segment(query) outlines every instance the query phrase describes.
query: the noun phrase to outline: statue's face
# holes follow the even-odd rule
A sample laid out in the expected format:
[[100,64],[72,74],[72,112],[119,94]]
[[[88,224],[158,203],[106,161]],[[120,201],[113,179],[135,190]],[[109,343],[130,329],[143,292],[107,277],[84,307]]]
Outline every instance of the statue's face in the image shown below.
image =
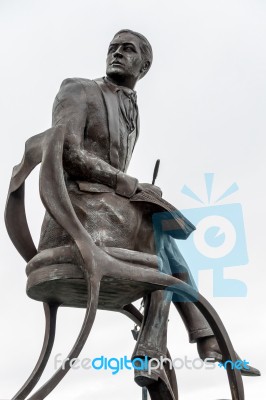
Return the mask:
[[114,80],[120,81],[125,79],[125,81],[130,79],[135,82],[139,79],[144,63],[142,59],[142,54],[141,54],[139,38],[129,33],[121,33],[115,37],[112,41],[109,46],[106,63],[106,74]]

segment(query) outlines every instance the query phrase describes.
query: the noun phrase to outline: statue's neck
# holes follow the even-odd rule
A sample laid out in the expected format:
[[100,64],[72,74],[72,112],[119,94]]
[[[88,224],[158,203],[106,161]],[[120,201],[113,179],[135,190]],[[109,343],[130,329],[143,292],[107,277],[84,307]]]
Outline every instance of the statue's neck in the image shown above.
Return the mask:
[[105,79],[109,82],[117,86],[121,86],[128,89],[134,90],[135,84],[136,84],[135,80],[128,78],[123,78],[119,79],[119,77],[116,77],[115,79],[109,76],[106,76]]

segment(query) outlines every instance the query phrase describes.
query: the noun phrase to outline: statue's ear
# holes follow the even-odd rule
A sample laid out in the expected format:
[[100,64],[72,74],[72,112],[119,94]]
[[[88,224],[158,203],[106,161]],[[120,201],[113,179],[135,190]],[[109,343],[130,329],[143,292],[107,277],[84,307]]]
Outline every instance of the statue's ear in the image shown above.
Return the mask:
[[150,66],[150,62],[148,61],[147,61],[144,63],[143,70],[147,71],[148,70]]
[[149,69],[151,64],[150,61],[145,61],[140,71],[140,76],[139,80],[140,79],[147,73]]

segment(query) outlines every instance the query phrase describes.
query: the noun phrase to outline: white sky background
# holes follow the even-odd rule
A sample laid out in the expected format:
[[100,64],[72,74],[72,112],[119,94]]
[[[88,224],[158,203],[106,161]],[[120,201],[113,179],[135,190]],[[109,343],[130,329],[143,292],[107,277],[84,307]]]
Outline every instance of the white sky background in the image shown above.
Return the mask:
[[[261,378],[244,378],[247,400],[264,400],[266,390],[264,361],[265,353],[265,210],[266,88],[266,3],[262,0],[167,0],[163,1],[137,0],[101,0],[97,1],[43,0],[0,0],[1,80],[1,209],[3,214],[9,180],[13,166],[21,160],[26,139],[50,127],[52,103],[62,80],[67,77],[97,78],[104,75],[106,49],[115,32],[122,28],[129,28],[145,34],[154,48],[154,63],[148,75],[137,85],[138,101],[141,114],[141,134],[129,171],[141,181],[150,182],[155,160],[161,158],[161,166],[157,183],[163,190],[165,198],[180,209],[198,207],[197,203],[181,194],[180,190],[185,183],[204,199],[205,194],[203,173],[215,172],[214,196],[219,196],[232,182],[237,182],[240,190],[222,203],[239,202],[243,208],[249,258],[249,265],[224,270],[226,276],[247,282],[248,294],[247,298],[212,298],[212,271],[201,272],[200,289],[216,308],[229,332],[237,352],[264,373]],[[26,297],[25,290],[26,279],[24,262],[10,242],[1,217],[2,266],[0,270],[0,316],[1,326],[0,399],[10,399],[27,378],[36,362],[42,343],[44,324],[42,305]],[[122,372],[115,376],[110,373],[77,370],[70,372],[48,398],[52,400],[84,400],[90,397],[96,400],[141,399],[141,389],[133,382],[133,372]],[[100,311],[81,357],[132,355],[134,344],[130,331],[134,325],[122,315]],[[231,398],[225,374],[217,367],[214,371],[181,370],[177,372],[181,400]],[[53,358],[57,352],[66,356],[75,340],[82,322],[84,310],[59,309],[58,331],[51,361],[38,387],[54,373]],[[170,317],[169,336],[169,347],[173,357],[197,357],[196,346],[188,344],[187,335],[180,319],[174,309]],[[27,186],[28,215],[35,240],[38,238],[43,211],[38,195],[38,177],[36,172]]]

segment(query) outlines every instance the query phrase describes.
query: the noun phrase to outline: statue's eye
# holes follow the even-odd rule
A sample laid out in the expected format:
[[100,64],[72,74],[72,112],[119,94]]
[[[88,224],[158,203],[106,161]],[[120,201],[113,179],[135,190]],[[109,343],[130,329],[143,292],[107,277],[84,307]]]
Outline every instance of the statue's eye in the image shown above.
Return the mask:
[[132,52],[130,51],[134,52],[135,51],[133,47],[134,46],[128,46],[128,45],[124,47],[124,50],[128,52]]
[[115,51],[115,47],[114,46],[110,46],[108,50],[108,54],[109,54]]

